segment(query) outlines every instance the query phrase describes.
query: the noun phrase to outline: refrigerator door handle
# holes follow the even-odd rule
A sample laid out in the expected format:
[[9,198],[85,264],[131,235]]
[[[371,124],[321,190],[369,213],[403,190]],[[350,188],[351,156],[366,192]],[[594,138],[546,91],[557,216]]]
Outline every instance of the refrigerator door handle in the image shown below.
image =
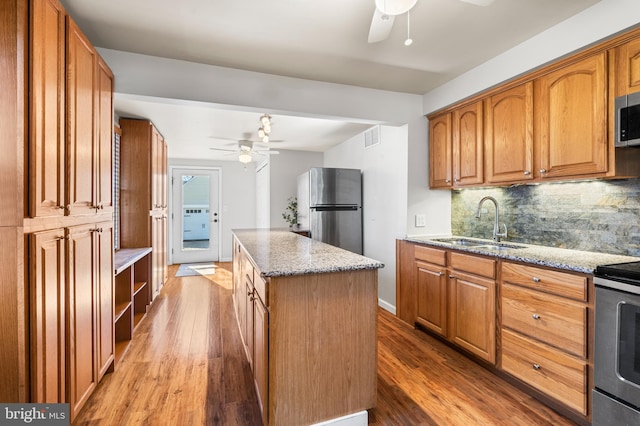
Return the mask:
[[341,205],[339,206],[311,206],[310,209],[317,211],[357,211],[359,206],[355,205]]

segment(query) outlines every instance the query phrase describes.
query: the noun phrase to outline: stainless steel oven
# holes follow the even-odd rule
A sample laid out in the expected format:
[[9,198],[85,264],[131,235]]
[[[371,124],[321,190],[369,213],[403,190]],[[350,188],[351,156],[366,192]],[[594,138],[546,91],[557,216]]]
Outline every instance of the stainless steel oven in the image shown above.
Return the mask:
[[594,280],[595,286],[595,325],[594,348],[594,378],[592,422],[593,426],[610,425],[614,426],[632,425],[640,425],[640,262],[599,266],[596,271]]

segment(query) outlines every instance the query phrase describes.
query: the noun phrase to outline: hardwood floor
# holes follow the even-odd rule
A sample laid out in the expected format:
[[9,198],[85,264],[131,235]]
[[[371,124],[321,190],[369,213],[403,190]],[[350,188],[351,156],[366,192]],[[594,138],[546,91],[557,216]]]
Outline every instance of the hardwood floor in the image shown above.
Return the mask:
[[[220,263],[215,275],[174,278],[178,264],[170,267],[170,278],[145,318],[136,329],[132,343],[113,373],[106,375],[74,423],[86,425],[260,425],[260,418],[249,366],[243,351],[231,300],[231,263]],[[378,318],[378,390],[377,407],[369,412],[369,425],[570,425],[569,421],[435,339],[403,323],[384,310],[380,310]]]

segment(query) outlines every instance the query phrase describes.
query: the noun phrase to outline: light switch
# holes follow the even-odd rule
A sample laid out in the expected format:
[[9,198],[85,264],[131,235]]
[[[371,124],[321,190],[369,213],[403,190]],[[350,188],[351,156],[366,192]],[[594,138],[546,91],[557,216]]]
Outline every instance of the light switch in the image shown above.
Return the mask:
[[426,218],[425,214],[416,214],[415,217],[415,226],[418,227],[425,227],[426,225]]

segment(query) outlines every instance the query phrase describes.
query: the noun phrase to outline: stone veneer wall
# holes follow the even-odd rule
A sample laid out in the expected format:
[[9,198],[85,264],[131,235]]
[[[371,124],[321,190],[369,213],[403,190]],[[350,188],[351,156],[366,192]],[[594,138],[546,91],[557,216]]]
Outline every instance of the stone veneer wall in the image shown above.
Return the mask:
[[481,198],[488,195],[493,196],[498,201],[500,210],[500,222],[507,224],[508,236],[502,240],[564,248],[624,255],[640,256],[640,179],[629,180],[550,183],[499,188],[483,188],[452,191],[452,234],[456,235],[481,238],[492,238],[494,219],[493,203],[485,201],[480,219],[475,218],[476,208]]

